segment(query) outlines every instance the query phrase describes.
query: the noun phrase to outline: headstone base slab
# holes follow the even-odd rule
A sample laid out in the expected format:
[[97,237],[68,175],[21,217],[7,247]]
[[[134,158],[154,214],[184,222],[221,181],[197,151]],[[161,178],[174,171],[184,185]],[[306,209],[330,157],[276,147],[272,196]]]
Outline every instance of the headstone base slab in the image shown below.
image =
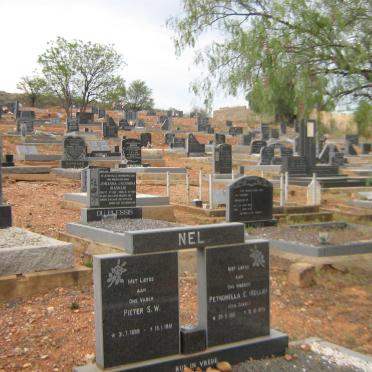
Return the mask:
[[261,227],[276,226],[278,222],[279,221],[275,219],[272,219],[268,220],[264,220],[246,221],[244,222],[247,227]]
[[[185,367],[193,368],[200,367],[204,369],[208,367],[214,366],[221,361],[227,361],[233,365],[247,360],[251,358],[257,359],[274,356],[281,356],[285,354],[285,351],[288,346],[288,336],[276,330],[271,330],[271,335],[209,348],[202,352],[189,355],[177,355],[156,359],[150,360],[143,362],[111,368],[109,372],[182,372]],[[100,372],[104,371],[94,364],[74,368],[73,372]]]
[[77,160],[62,160],[61,163],[61,168],[65,168],[63,169],[70,168],[85,168],[88,166],[89,162],[84,160],[79,161]]
[[11,206],[9,205],[0,205],[0,228],[4,228],[11,227],[12,225]]

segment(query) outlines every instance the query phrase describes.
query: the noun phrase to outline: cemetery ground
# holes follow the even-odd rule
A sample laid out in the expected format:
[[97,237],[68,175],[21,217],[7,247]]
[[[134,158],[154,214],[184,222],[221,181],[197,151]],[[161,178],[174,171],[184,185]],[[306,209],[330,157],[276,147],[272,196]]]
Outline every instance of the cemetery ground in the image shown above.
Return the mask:
[[[272,327],[287,333],[292,341],[315,336],[360,352],[372,354],[372,262],[360,257],[362,264],[357,268],[350,265],[322,265],[316,272],[313,285],[306,288],[298,288],[287,281],[291,261],[284,256],[271,255],[271,309]],[[70,290],[61,288],[0,304],[0,372],[25,370],[36,371],[69,371],[73,366],[85,364],[95,356],[93,298],[92,287]],[[65,223],[79,220],[79,211],[64,208],[62,201],[63,193],[79,191],[80,182],[56,177],[54,180],[33,182],[11,179],[5,179],[4,184],[5,197],[13,206],[14,225],[52,237],[57,237],[59,232],[63,231]],[[193,274],[184,271],[181,278],[181,324],[193,324],[197,323],[196,279]],[[191,224],[218,222],[216,218],[197,217],[181,210],[176,210],[177,222]],[[302,357],[303,350],[290,349],[283,360],[284,366],[295,365]],[[164,195],[164,185],[139,185],[142,192],[150,191],[155,194]],[[184,196],[184,184],[172,185],[172,200],[182,200]],[[77,263],[82,264],[80,257],[76,257]],[[196,177],[198,168],[192,167]],[[251,370],[237,367],[237,371]],[[192,191],[196,194],[196,186]]]

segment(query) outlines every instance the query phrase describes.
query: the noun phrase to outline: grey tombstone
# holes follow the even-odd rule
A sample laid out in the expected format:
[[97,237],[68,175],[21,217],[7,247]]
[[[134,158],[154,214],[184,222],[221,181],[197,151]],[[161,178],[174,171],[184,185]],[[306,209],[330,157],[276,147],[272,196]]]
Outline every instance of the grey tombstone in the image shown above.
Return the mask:
[[243,222],[247,224],[259,226],[262,225],[272,225],[276,222],[273,218],[272,214],[273,206],[273,185],[267,180],[260,177],[250,176],[247,176],[239,178],[228,186],[226,212],[226,222]]
[[86,147],[84,138],[79,136],[66,136],[63,143],[64,151],[63,158],[61,162],[62,168],[84,168],[89,164],[86,160]]
[[214,136],[214,141],[215,145],[224,144],[225,144],[226,140],[226,138],[225,134],[217,133],[215,133]]
[[89,141],[88,144],[88,148],[90,151],[89,156],[95,157],[96,156],[110,156],[111,152],[111,149],[108,143],[104,140],[99,140],[101,141]]
[[232,146],[229,144],[220,144],[214,147],[214,173],[219,174],[231,174],[232,172]]
[[273,157],[274,157],[274,151],[273,147],[269,146],[265,146],[260,149],[260,165],[270,165]]
[[124,254],[94,256],[93,262],[94,280],[96,330],[96,362],[98,366],[104,369],[124,364],[137,362],[178,354],[180,350],[179,331],[178,257],[177,251],[159,254],[149,254],[134,256]]
[[253,154],[260,154],[261,148],[262,148],[267,146],[267,142],[262,140],[255,140],[251,142],[251,146],[250,153]]
[[264,336],[270,334],[269,262],[269,247],[267,241],[252,241],[245,244],[207,248],[198,255],[200,271],[205,268],[206,289],[201,282],[199,309],[199,320],[207,329],[207,346],[211,347],[227,343],[236,342],[255,337]]
[[142,162],[142,155],[141,151],[142,145],[140,140],[136,139],[123,139],[122,142],[122,158],[126,163],[129,166],[141,166]]

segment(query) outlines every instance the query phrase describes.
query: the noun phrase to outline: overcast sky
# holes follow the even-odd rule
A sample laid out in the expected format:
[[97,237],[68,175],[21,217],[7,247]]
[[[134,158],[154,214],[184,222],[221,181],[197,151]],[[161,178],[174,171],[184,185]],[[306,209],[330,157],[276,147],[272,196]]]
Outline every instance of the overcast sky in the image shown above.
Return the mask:
[[[190,83],[202,72],[193,65],[193,50],[188,50],[180,57],[175,57],[173,44],[171,38],[172,32],[165,27],[166,19],[170,16],[179,14],[181,10],[181,0],[14,0],[0,0],[0,21],[1,47],[0,70],[0,91],[17,92],[16,85],[22,75],[30,75],[37,66],[36,59],[47,48],[47,42],[61,36],[67,39],[78,39],[106,44],[113,44],[118,52],[122,54],[127,65],[122,69],[122,74],[128,85],[132,80],[141,79],[152,89],[156,107],[165,108],[174,107],[188,112],[194,105],[201,106],[201,100],[190,92]],[[247,105],[243,97],[234,98],[219,94],[214,103],[213,108],[237,105]]]

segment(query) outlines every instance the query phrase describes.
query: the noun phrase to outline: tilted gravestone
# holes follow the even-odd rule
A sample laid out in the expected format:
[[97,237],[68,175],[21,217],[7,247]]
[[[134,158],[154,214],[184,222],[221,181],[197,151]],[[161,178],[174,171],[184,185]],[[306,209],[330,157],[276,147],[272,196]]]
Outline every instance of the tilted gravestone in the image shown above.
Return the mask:
[[215,133],[214,136],[214,141],[215,145],[224,144],[225,144],[226,140],[226,138],[225,134],[217,133]]
[[117,138],[118,136],[118,127],[111,117],[110,117],[108,122],[106,122],[102,123],[102,134],[103,138]]
[[226,215],[226,221],[231,222],[244,222],[244,223],[256,226],[268,226],[276,223],[272,216],[273,202],[273,184],[263,178],[252,176],[246,176],[238,179],[228,186],[227,194]]
[[64,152],[63,157],[61,163],[61,168],[84,168],[88,166],[88,162],[86,159],[86,147],[84,138],[79,136],[65,136],[63,143]]
[[143,147],[146,147],[152,143],[152,138],[151,133],[141,133],[140,136],[140,140]]
[[251,146],[250,153],[253,154],[260,154],[261,148],[268,146],[266,141],[259,140],[255,140],[251,142]]
[[4,228],[11,227],[12,225],[11,205],[3,204],[2,179],[2,153],[3,147],[2,136],[0,136],[0,228]]
[[66,133],[75,132],[79,132],[79,125],[77,119],[70,117],[66,119]]
[[[126,250],[132,254],[114,254],[93,256],[95,318],[96,322],[96,365],[75,368],[74,372],[81,372],[88,370],[97,371],[111,367],[113,371],[144,372],[183,372],[185,368],[204,369],[215,366],[218,362],[228,360],[232,365],[249,359],[275,355],[284,355],[288,342],[287,336],[270,328],[269,283],[269,246],[266,240],[245,241],[243,224],[239,223],[220,224],[136,231],[127,232]],[[183,328],[179,326],[178,250],[197,248],[199,326]]]
[[127,167],[128,166],[141,166],[142,162],[142,155],[141,151],[142,145],[140,140],[136,139],[123,139],[122,142],[122,158],[124,162],[126,162]]
[[274,157],[274,151],[273,147],[269,146],[264,146],[266,147],[262,147],[260,151],[260,165],[270,165],[273,157]]
[[190,133],[187,138],[187,155],[190,156],[199,156],[204,154],[205,152],[205,146],[204,144],[200,144],[199,142],[194,135]]
[[219,174],[231,174],[232,172],[232,146],[229,144],[220,144],[214,147],[214,173]]

